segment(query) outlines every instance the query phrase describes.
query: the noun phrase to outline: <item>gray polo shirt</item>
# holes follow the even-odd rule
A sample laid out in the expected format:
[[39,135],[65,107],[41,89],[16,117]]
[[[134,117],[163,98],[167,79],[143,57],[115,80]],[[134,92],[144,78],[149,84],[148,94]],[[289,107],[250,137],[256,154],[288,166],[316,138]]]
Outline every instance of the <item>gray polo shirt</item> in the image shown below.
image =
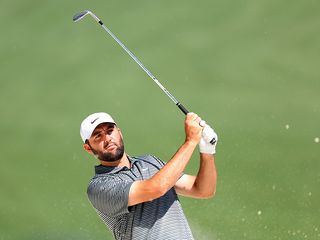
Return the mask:
[[134,181],[149,179],[164,166],[164,162],[153,156],[147,155],[140,157],[128,157],[131,164],[131,168],[123,167],[106,167],[101,165],[95,167],[95,176],[91,179],[87,190],[88,198],[99,215],[111,231],[115,239],[129,240],[130,239],[142,240],[146,239],[151,240],[169,240],[194,239],[174,188],[170,189],[165,195],[155,200],[128,207],[128,198],[131,185]]

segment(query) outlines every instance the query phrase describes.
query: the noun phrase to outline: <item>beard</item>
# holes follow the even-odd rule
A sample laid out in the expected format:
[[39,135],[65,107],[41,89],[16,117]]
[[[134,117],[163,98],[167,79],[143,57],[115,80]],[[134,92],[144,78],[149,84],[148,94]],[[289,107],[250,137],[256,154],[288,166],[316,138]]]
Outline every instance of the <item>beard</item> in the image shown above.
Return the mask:
[[123,141],[124,140],[120,139],[120,145],[116,144],[117,147],[115,152],[114,154],[109,152],[104,152],[98,151],[92,148],[91,149],[94,154],[99,160],[107,162],[115,162],[119,160],[123,157],[124,153],[124,146]]

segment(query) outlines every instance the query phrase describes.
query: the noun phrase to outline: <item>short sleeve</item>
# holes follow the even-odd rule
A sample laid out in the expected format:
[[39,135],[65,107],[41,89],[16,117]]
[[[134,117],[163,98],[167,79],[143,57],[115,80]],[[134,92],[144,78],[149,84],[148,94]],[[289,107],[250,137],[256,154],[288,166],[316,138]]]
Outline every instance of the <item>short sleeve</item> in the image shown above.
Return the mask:
[[166,164],[166,163],[159,158],[153,155],[149,155],[158,162],[161,168]]
[[128,201],[130,188],[133,182],[127,181],[122,180],[118,178],[110,177],[102,176],[104,177],[93,178],[89,184],[87,191],[88,197],[93,206],[98,210],[103,213],[110,216],[117,216],[125,213],[129,213],[128,206]]
[[[160,165],[160,169],[161,168],[167,163],[165,162],[159,158],[153,155],[150,156],[157,161]],[[179,178],[180,179],[184,174],[184,172],[182,172]]]

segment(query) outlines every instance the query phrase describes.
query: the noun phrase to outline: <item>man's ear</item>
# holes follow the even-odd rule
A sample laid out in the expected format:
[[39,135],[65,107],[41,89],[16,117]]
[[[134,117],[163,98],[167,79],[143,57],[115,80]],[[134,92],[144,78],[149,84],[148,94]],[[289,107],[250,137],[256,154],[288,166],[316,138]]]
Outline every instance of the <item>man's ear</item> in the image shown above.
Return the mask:
[[88,145],[90,144],[84,143],[83,146],[84,150],[88,152],[89,154],[93,154],[93,153],[90,146]]
[[122,139],[123,139],[123,136],[120,128],[118,126],[117,128],[118,130]]

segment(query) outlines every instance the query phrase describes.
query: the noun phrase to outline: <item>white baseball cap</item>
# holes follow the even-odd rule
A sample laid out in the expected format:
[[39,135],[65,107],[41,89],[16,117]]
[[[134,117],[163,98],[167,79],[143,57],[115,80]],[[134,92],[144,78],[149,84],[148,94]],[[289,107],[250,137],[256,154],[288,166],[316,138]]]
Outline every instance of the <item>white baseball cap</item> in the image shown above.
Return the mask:
[[103,112],[97,112],[99,113],[94,113],[85,118],[82,122],[80,128],[80,135],[83,141],[84,142],[91,137],[92,134],[94,130],[99,124],[104,123],[112,123],[116,124],[112,117],[108,114]]

